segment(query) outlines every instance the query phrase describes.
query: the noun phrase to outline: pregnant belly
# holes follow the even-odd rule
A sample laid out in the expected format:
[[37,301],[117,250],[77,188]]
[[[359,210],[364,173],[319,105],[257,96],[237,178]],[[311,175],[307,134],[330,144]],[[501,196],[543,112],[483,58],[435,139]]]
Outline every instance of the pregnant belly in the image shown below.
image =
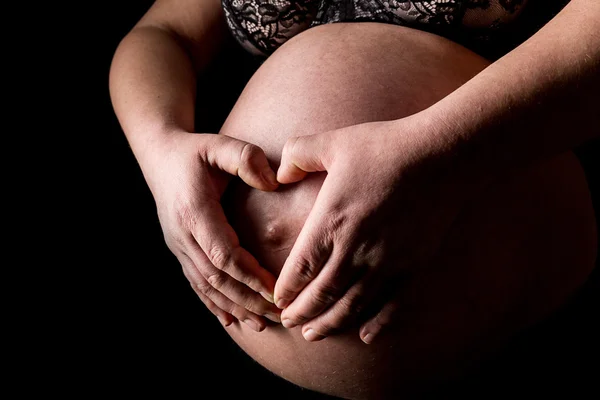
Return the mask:
[[[567,154],[504,178],[475,200],[473,208],[454,229],[431,272],[418,274],[397,287],[404,306],[395,324],[370,345],[360,342],[357,327],[313,344],[303,340],[300,327],[287,330],[273,323],[259,334],[238,323],[225,330],[253,359],[271,371],[303,387],[346,398],[381,398],[413,393],[458,373],[523,327],[537,322],[561,304],[589,276],[595,256],[595,230],[587,185],[578,162],[571,154]],[[330,24],[310,29],[288,41],[265,62],[248,83],[220,132],[262,146],[275,168],[287,137],[316,133],[368,121],[396,119],[424,109],[452,91],[488,65],[484,59],[455,44],[431,34],[397,26],[372,23]],[[223,199],[226,212],[242,243],[267,268],[277,276],[316,198],[325,174],[314,174],[301,183],[285,186],[272,193],[259,192],[235,180]]]

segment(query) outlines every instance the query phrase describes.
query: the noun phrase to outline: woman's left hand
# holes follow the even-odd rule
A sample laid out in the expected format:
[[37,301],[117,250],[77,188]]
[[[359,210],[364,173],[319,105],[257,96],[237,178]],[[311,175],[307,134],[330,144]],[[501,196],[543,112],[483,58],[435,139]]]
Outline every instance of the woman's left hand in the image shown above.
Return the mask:
[[383,326],[390,322],[393,312],[399,305],[392,299],[381,300],[382,293],[405,273],[421,268],[436,254],[445,236],[472,189],[472,184],[455,151],[455,147],[425,113],[421,112],[399,120],[360,124],[320,134],[290,138],[283,149],[282,160],[278,173],[278,181],[283,184],[301,181],[309,172],[324,171],[328,173],[314,205],[276,283],[274,297],[279,308],[284,308],[281,317],[285,328],[303,325],[302,333],[308,341],[320,340],[352,323],[369,308],[371,318],[362,324],[359,337],[369,344]]

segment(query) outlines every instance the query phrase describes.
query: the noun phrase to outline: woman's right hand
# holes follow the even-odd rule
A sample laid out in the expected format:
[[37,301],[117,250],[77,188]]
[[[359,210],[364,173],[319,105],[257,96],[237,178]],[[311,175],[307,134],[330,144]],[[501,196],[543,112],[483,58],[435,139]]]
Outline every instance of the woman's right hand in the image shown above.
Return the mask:
[[178,132],[170,134],[166,142],[154,147],[151,155],[147,152],[146,162],[141,163],[146,179],[155,199],[159,218],[166,244],[182,265],[184,273],[196,293],[212,313],[226,326],[237,320],[242,321],[256,331],[262,331],[266,325],[263,316],[275,322],[280,322],[279,309],[271,302],[276,278],[260,265],[252,255],[241,247],[237,235],[226,219],[220,200],[233,175],[237,175],[247,184],[257,189],[268,191],[275,190],[278,186],[275,173],[271,168],[262,149],[254,145],[224,135]]

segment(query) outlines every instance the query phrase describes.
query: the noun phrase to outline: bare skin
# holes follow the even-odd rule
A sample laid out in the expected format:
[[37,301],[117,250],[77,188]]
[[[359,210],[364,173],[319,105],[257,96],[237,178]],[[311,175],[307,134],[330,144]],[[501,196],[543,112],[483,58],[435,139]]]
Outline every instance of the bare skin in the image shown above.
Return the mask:
[[184,273],[197,295],[225,326],[241,320],[257,331],[264,329],[266,320],[279,321],[279,311],[272,303],[275,278],[257,263],[253,256],[240,246],[236,234],[227,223],[220,204],[220,198],[232,175],[238,175],[249,185],[262,190],[274,190],[278,184],[262,150],[254,145],[208,132],[194,133],[194,114],[196,91],[196,77],[214,60],[219,49],[226,43],[227,33],[219,0],[158,0],[122,41],[115,53],[110,72],[110,91],[114,109],[154,197],[166,244],[180,262]]
[[[438,250],[452,223],[466,206],[473,191],[512,169],[523,168],[570,150],[587,140],[600,136],[598,106],[600,85],[600,3],[592,0],[572,0],[560,13],[522,44],[494,62],[455,91],[423,111],[411,116],[377,124],[362,124],[307,136],[290,138],[283,150],[282,164],[278,171],[278,181],[285,184],[299,181],[313,171],[328,171],[328,177],[277,281],[274,297],[277,305],[282,309],[282,324],[287,327],[302,325],[306,340],[319,340],[348,326],[357,310],[373,304],[373,297],[384,288],[384,283],[405,273],[425,267]],[[367,344],[391,321],[400,304],[391,298],[373,318],[360,327],[360,336]],[[359,172],[354,165],[368,165],[371,154],[377,154],[375,167]],[[433,204],[424,200],[433,196],[444,198],[444,202]]]
[[[396,288],[403,306],[390,329],[369,346],[361,342],[354,327],[319,342],[306,343],[300,326],[287,330],[280,325],[270,325],[260,335],[237,323],[226,330],[247,353],[268,369],[304,387],[346,398],[395,398],[400,394],[419,393],[433,382],[448,378],[470,363],[468,354],[483,355],[524,327],[537,322],[559,306],[584,281],[592,269],[595,256],[595,235],[594,216],[585,178],[576,158],[569,152],[540,164],[506,175],[472,199],[469,211],[461,216],[429,270],[413,274]],[[366,122],[401,118],[422,110],[446,95],[487,65],[487,61],[448,41],[419,31],[388,25],[362,23],[321,26],[293,38],[264,63],[249,82],[220,132],[262,147],[273,166],[278,164],[287,137],[327,131]],[[277,277],[315,201],[325,176],[320,172],[295,185],[284,185],[272,194],[254,189],[236,181],[227,195],[226,212],[243,245]]]
[[[179,260],[194,291],[249,354],[275,373],[308,388],[352,398],[369,398],[421,391],[421,384],[460,372],[458,366],[468,364],[470,351],[482,355],[516,331],[544,317],[566,299],[590,274],[595,256],[595,230],[589,195],[580,167],[568,149],[594,135],[586,124],[598,80],[592,73],[598,62],[594,20],[598,14],[597,2],[575,0],[555,27],[529,47],[478,75],[488,62],[442,39],[400,27],[375,24],[347,24],[314,28],[292,39],[262,66],[249,84],[220,132],[194,132],[194,98],[211,94],[195,91],[196,76],[211,62],[227,34],[218,0],[158,0],[120,45],[111,68],[111,94],[115,110],[155,198],[167,245]],[[298,184],[280,186],[273,178],[287,140],[303,135],[336,132],[336,140],[363,142],[370,131],[382,138],[398,134],[391,127],[416,128],[410,115],[451,116],[451,121],[432,118],[441,127],[462,127],[463,140],[481,144],[482,171],[494,171],[494,184],[472,197],[431,263],[436,268],[412,272],[395,290],[400,307],[389,328],[370,348],[360,341],[356,326],[313,345],[303,340],[300,328],[286,330],[267,321],[279,321],[278,309],[271,303],[275,281],[308,216],[325,175],[316,173]],[[363,160],[355,159],[337,183],[361,167],[364,181],[378,183],[377,171],[390,170],[390,163],[375,163],[378,152],[368,152]],[[530,99],[545,89],[553,101],[522,116],[524,124],[511,126],[506,110],[524,110],[517,99]],[[427,217],[450,197],[421,196],[419,214]],[[232,176],[236,175],[258,192],[238,183],[233,186],[226,218],[219,202]],[[513,135],[497,136],[502,130],[487,129],[479,142],[476,128],[484,125],[480,119],[495,122]],[[300,302],[284,313],[301,323],[307,320]],[[561,89],[574,79],[573,69],[580,72],[578,91]],[[570,49],[546,58],[537,53],[561,47]],[[504,92],[487,90],[490,81],[493,87],[513,88],[514,99]],[[468,112],[479,104],[488,104],[489,114]],[[320,333],[330,333],[331,321],[320,319]],[[575,119],[560,118],[565,101]],[[509,79],[524,69],[530,81]],[[323,158],[315,148],[299,156]],[[422,115],[420,109],[441,111]],[[381,139],[381,147],[389,149],[389,142]],[[396,119],[404,125],[382,123]],[[283,293],[285,279],[277,281]],[[544,155],[547,161],[532,164]],[[522,162],[508,166],[513,158]]]

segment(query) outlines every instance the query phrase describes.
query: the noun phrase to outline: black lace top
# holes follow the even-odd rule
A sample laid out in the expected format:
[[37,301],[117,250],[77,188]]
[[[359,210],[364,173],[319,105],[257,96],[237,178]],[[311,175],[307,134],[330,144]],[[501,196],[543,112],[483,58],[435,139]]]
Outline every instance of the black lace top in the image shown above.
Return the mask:
[[267,57],[289,38],[310,27],[328,23],[370,21],[408,26],[436,33],[458,42],[487,57],[494,58],[504,53],[522,41],[555,15],[569,0],[222,0],[226,18],[232,34],[247,50],[260,57]]

